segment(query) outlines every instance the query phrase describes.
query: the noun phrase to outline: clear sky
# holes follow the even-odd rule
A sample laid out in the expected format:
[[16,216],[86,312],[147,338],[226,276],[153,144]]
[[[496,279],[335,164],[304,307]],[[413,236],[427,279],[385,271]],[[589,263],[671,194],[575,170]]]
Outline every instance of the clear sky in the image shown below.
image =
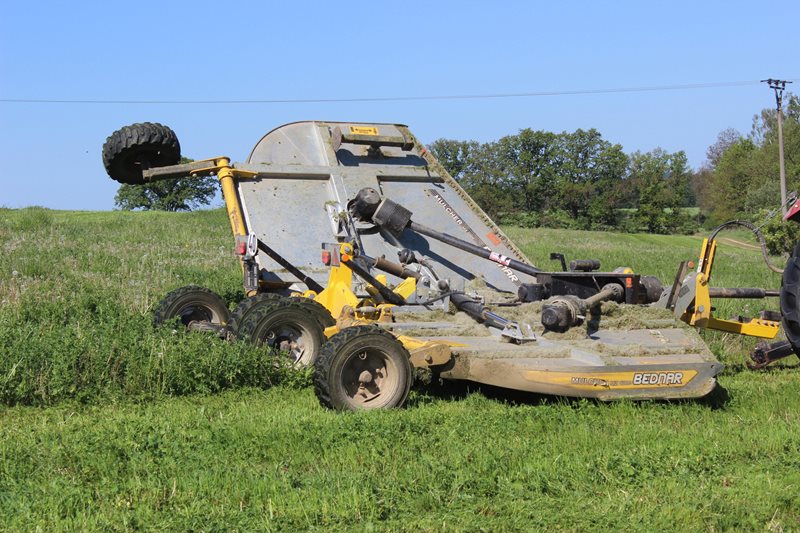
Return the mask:
[[[415,2],[269,2],[137,1],[29,2],[4,0],[0,21],[0,99],[87,100],[230,100],[319,99],[519,93],[675,85],[800,77],[797,31],[800,3],[763,1],[581,2]],[[773,93],[762,84],[740,86],[644,92],[478,99],[319,103],[201,104],[101,104],[0,102],[0,204],[7,207],[38,205],[61,209],[112,209],[117,185],[104,174],[100,147],[111,132],[130,123],[155,120],[176,130],[185,155],[196,159],[225,155],[242,162],[262,134],[286,122],[315,119],[406,123],[424,143],[441,137],[490,141],[525,128],[559,131],[594,128],[629,152],[659,148],[685,151],[695,169],[704,161],[706,147],[728,126],[747,134],[755,112],[774,105]]]

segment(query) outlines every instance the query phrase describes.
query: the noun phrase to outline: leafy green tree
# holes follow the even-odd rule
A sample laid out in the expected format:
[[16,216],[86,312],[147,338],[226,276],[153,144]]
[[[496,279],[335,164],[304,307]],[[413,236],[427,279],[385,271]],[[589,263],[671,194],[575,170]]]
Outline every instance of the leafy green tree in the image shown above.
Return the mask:
[[[161,180],[139,185],[122,184],[115,197],[115,205],[119,208],[125,210],[133,210],[137,209],[148,210],[177,211],[188,211],[204,205],[209,205],[213,199],[216,191],[216,178],[212,176],[198,177],[187,176],[180,178]],[[193,160],[182,157],[181,163],[187,163]]]
[[742,139],[742,134],[733,128],[727,128],[718,134],[716,142],[710,146],[708,148],[706,152],[707,160],[706,166],[711,169],[714,169],[726,151],[735,143]]
[[557,160],[558,145],[557,134],[540,130],[536,131],[526,127],[516,135],[505,136],[496,143],[495,155],[498,165],[507,176],[507,181],[516,199],[516,205],[519,210],[530,212],[542,212],[557,206],[557,195],[554,187],[559,177],[553,163]]
[[[777,115],[774,108],[766,108],[754,117],[751,132],[747,138],[740,136],[736,138],[726,130],[721,132],[717,142],[708,149],[709,162],[701,172],[703,183],[695,179],[695,189],[698,193],[700,206],[709,213],[709,220],[716,224],[735,218],[760,218],[765,211],[778,208],[780,204]],[[786,99],[787,104],[784,113],[784,138],[787,184],[790,191],[800,189],[800,100],[797,96],[789,94]]]
[[453,178],[459,181],[479,170],[480,164],[480,159],[478,154],[482,149],[482,145],[476,141],[472,140],[468,141],[461,141],[441,138],[427,145],[428,149],[436,158]]
[[572,133],[563,132],[559,136],[560,154],[557,166],[560,179],[557,185],[559,192],[559,203],[561,208],[567,211],[571,218],[580,222],[582,227],[586,228],[614,226],[617,222],[617,209],[622,199],[620,183],[625,175],[628,159],[619,144],[612,144],[604,139],[596,129],[585,130],[579,129]]
[[759,168],[758,146],[750,139],[741,138],[730,146],[722,155],[717,162],[713,172],[709,186],[709,198],[707,204],[710,208],[712,213],[711,221],[715,224],[735,218],[744,211],[745,201],[751,185],[764,183],[763,179],[757,178],[764,171]]
[[652,233],[673,233],[686,223],[680,208],[685,207],[689,196],[690,171],[684,151],[669,153],[660,148],[646,153],[636,152],[631,156],[628,180],[639,197],[635,219],[640,228]]
[[429,150],[449,173],[492,218],[500,218],[504,215],[514,211],[513,198],[503,170],[497,165],[496,148],[494,143],[481,144],[476,141],[461,141],[446,139],[439,139],[427,145]]
[[506,136],[496,142],[481,144],[474,141],[436,140],[428,147],[448,171],[490,215],[521,225],[553,225],[585,228],[614,226],[617,220],[617,211],[622,189],[619,184],[626,172],[627,158],[620,146],[605,141],[597,130],[577,130],[573,133],[557,133],[524,129],[517,134]]

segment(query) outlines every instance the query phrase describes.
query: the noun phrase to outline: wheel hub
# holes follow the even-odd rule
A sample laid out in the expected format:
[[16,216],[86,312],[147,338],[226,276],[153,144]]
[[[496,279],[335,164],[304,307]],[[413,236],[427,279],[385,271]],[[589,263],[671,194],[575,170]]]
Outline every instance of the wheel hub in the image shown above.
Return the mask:
[[215,315],[208,309],[201,306],[188,306],[180,311],[179,315],[182,323],[187,326],[192,322],[200,322],[215,323]]
[[355,354],[344,367],[344,381],[350,384],[346,387],[348,397],[357,404],[367,404],[380,398],[382,394],[390,392],[395,385],[396,378],[387,368],[387,362],[383,353],[379,351],[366,350]]
[[295,364],[302,360],[307,350],[309,343],[306,332],[287,325],[283,325],[269,332],[266,337],[265,341],[267,345],[280,351],[288,353],[293,364]]

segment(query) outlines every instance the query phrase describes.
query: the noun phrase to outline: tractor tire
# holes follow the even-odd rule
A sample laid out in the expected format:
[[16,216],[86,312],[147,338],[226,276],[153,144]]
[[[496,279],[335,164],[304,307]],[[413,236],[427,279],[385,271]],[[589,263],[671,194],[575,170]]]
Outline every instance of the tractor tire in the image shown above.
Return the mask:
[[203,322],[214,325],[224,326],[229,322],[230,314],[226,302],[219,296],[211,290],[194,285],[189,285],[172,291],[163,298],[154,311],[153,323],[155,327],[174,321],[177,317],[184,326],[188,328],[191,322]]
[[312,304],[319,305],[310,300],[299,298],[282,298],[263,298],[255,300],[237,322],[234,334],[237,339],[248,340],[257,345],[265,346],[289,353],[291,364],[300,367],[313,365],[325,340],[324,327]]
[[[239,303],[232,313],[229,323],[229,330],[232,336],[235,338],[240,327],[245,321],[253,309],[257,309],[265,301],[273,301],[284,298],[289,298],[273,293],[261,293],[246,298]],[[332,326],[336,323],[327,309],[319,303],[309,299],[292,297],[291,300],[299,302],[310,312],[315,315],[324,328]]]
[[409,353],[394,336],[375,325],[348,327],[330,338],[323,347],[315,365],[314,380],[315,393],[321,405],[334,410],[352,410],[401,407],[407,398],[414,376]]
[[782,323],[784,332],[796,355],[800,356],[800,243],[798,243],[788,260],[783,272],[780,294],[780,306],[782,318]]
[[253,308],[256,308],[266,301],[275,301],[284,297],[273,293],[260,293],[253,296],[247,297],[241,301],[233,311],[229,320],[228,325],[229,338],[234,341],[237,337],[237,333],[240,326],[249,315]]
[[102,151],[103,164],[109,176],[120,183],[136,185],[144,183],[142,171],[146,169],[177,164],[180,160],[180,146],[176,135],[169,127],[156,123],[145,122],[126,126],[112,133],[105,141]]

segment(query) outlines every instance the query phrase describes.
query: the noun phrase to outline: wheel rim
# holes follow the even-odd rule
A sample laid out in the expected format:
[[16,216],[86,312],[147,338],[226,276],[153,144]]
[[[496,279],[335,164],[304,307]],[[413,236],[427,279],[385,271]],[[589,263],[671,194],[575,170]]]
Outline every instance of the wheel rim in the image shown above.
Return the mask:
[[288,355],[290,362],[295,365],[303,365],[308,364],[314,353],[315,342],[313,333],[310,329],[299,324],[291,323],[279,323],[270,328],[262,337],[262,343],[270,347]]
[[178,315],[182,323],[187,326],[192,322],[209,322],[215,324],[221,324],[222,320],[220,314],[216,311],[204,305],[198,304],[191,304],[182,307],[178,313]]
[[352,405],[362,408],[380,407],[391,403],[401,385],[401,379],[400,372],[394,360],[383,350],[375,348],[365,348],[350,355],[344,363],[341,372],[341,381],[346,396]]

